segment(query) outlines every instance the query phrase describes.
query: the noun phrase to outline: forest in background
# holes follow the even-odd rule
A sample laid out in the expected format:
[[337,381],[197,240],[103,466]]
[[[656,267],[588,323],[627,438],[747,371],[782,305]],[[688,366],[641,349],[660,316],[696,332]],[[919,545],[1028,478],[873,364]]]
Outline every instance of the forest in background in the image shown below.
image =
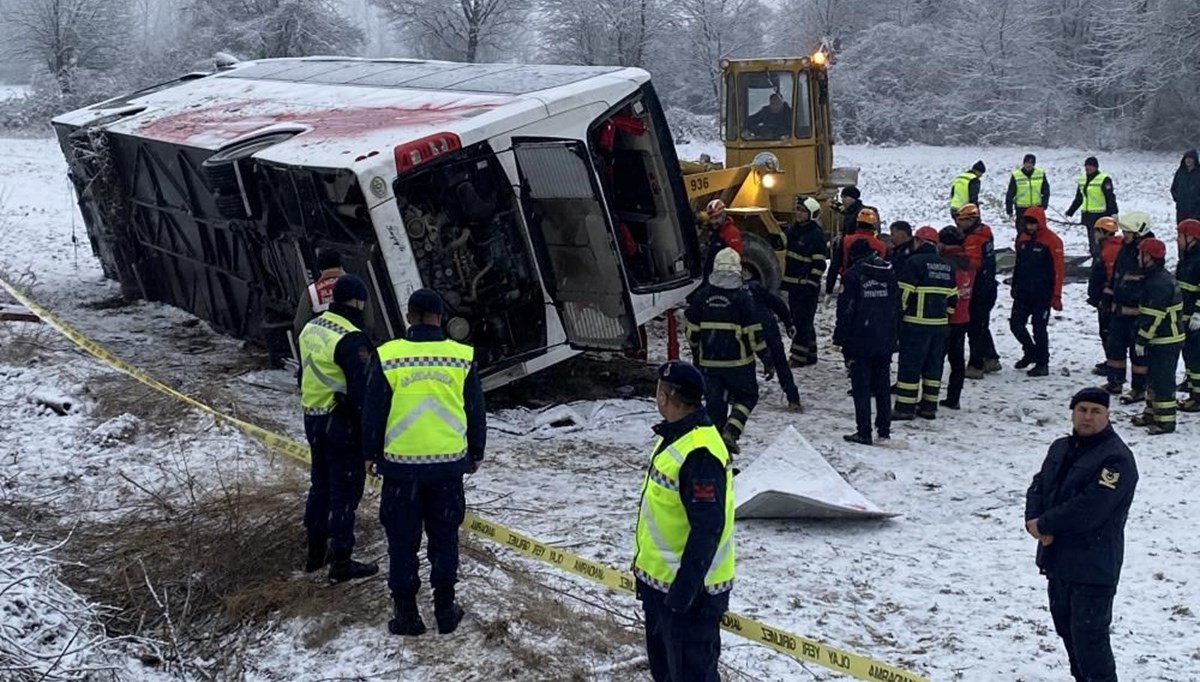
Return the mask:
[[30,96],[0,104],[0,127],[19,130],[41,126],[56,113],[196,70],[210,70],[217,51],[244,59],[314,55],[392,56],[470,61],[508,61],[636,66],[649,70],[683,138],[716,137],[720,58],[801,55],[824,43],[836,46],[831,83],[837,139],[845,143],[1010,144],[1096,148],[1187,148],[1200,139],[1200,0],[51,0],[0,0],[0,25],[7,54],[0,76],[33,83]]

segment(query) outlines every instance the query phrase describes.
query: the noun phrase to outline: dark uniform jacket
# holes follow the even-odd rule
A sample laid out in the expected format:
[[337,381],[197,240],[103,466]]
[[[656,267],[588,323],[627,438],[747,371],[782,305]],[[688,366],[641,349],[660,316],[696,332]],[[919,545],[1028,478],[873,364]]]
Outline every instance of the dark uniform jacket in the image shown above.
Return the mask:
[[710,284],[702,287],[688,297],[688,306],[685,311],[687,339],[696,365],[704,371],[746,369],[753,373],[756,354],[766,349],[762,336],[762,325],[756,314],[756,307],[750,293],[745,288],[725,289]]
[[[1186,167],[1182,158],[1171,187],[1171,193],[1176,205],[1177,223],[1187,218],[1195,218],[1200,219],[1200,163],[1196,163],[1190,171]],[[1193,161],[1197,161],[1197,151],[1193,149],[1184,154],[1184,158],[1192,157]]]
[[819,292],[821,278],[825,271],[827,262],[828,241],[818,222],[810,220],[803,223],[795,222],[786,230],[786,259],[781,285],[785,291],[798,291],[809,289],[814,293]]
[[836,323],[833,338],[834,344],[841,347],[846,358],[856,358],[889,355],[894,351],[897,342],[899,301],[898,286],[893,266],[875,254],[855,263],[843,276],[843,291],[838,295]]
[[908,259],[898,277],[901,301],[902,321],[925,326],[946,326],[957,302],[957,286],[954,266],[939,254],[935,246],[931,244],[924,244]]
[[[714,559],[724,527],[724,517],[727,469],[706,448],[700,448],[687,453],[679,473],[679,491],[690,529],[678,570],[665,601],[668,608],[700,618],[718,617],[728,609],[730,591],[712,595],[704,589],[704,579]],[[675,422],[663,422],[654,427],[655,433],[662,438],[663,448],[695,428],[713,424],[703,408],[680,420]],[[638,595],[653,594],[655,589],[638,581]],[[692,492],[698,489],[704,491],[698,500]]]
[[1182,318],[1185,325],[1187,319],[1200,310],[1200,245],[1194,244],[1189,250],[1181,254],[1176,273],[1177,283],[1181,291],[1183,304]]
[[891,251],[887,258],[896,272],[901,271],[906,261],[913,254],[913,250],[915,246],[915,240],[911,238],[902,244],[898,245],[893,244]]
[[851,204],[844,205],[842,209],[843,217],[843,224],[841,236],[847,235],[853,233],[857,227],[857,220],[859,211],[865,207],[863,203],[860,199],[854,199]]
[[1038,519],[1038,533],[1055,536],[1050,546],[1038,546],[1037,565],[1047,577],[1077,583],[1117,586],[1123,559],[1125,523],[1138,480],[1138,473],[1133,454],[1111,426],[1090,437],[1071,436],[1058,439],[1051,446],[1039,473],[1035,475],[1026,495],[1025,520]]
[[[334,437],[356,438],[359,433],[360,417],[364,402],[365,389],[369,366],[375,358],[374,347],[364,330],[343,335],[335,347],[334,360],[346,376],[346,392],[329,415],[306,415],[305,420],[326,420],[330,423],[326,426]],[[360,330],[364,329],[364,317],[362,311],[342,303],[332,302],[328,311],[346,319]]]
[[[429,480],[466,474],[476,462],[483,460],[487,434],[486,413],[483,392],[477,369],[472,365],[467,376],[463,391],[464,407],[467,419],[467,457],[453,462],[422,464],[396,464],[389,462],[382,456],[388,417],[392,402],[392,390],[379,361],[375,359],[369,367],[363,409],[363,445],[365,458],[376,461],[376,470],[381,476],[412,480]],[[415,342],[433,342],[446,340],[444,332],[440,327],[422,324],[410,326],[405,338]]]
[[790,313],[787,303],[781,298],[756,281],[747,281],[745,287],[750,294],[754,303],[755,313],[762,326],[762,334],[764,341],[769,343],[774,339],[780,339],[780,329],[777,320],[783,320],[786,326],[790,327]]
[[1032,207],[1026,210],[1025,217],[1036,216],[1040,227],[1032,236],[1022,230],[1017,239],[1015,265],[1012,281],[1012,298],[1028,305],[1038,307],[1048,306],[1061,307],[1061,296],[1065,273],[1065,257],[1061,239],[1047,227],[1044,211],[1038,207]]
[[1112,280],[1117,258],[1124,246],[1123,239],[1119,236],[1105,237],[1101,244],[1099,257],[1094,259],[1090,271],[1088,286],[1088,304],[1093,306],[1111,308],[1112,298]]
[[1166,270],[1161,262],[1156,262],[1146,269],[1146,276],[1139,305],[1139,316],[1137,320],[1138,343],[1155,345],[1177,343],[1182,343],[1185,337],[1186,324],[1182,324],[1181,315],[1183,307],[1181,292],[1172,274]]
[[[1115,260],[1112,283],[1114,311],[1132,315],[1140,304],[1145,275],[1140,264],[1138,249],[1138,239],[1124,245]],[[1120,308],[1128,309],[1122,312]]]

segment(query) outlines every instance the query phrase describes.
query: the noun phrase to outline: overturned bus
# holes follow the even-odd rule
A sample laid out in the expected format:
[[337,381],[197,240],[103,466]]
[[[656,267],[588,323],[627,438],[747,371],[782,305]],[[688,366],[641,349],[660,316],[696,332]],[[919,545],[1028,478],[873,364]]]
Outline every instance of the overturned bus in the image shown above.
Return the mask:
[[224,333],[261,342],[278,358],[294,352],[291,321],[320,250],[332,250],[371,287],[370,334],[379,340],[403,335],[407,295],[422,286],[439,290],[447,305],[446,329],[451,338],[473,344],[485,386],[492,389],[586,350],[629,350],[638,346],[638,327],[681,302],[699,281],[699,245],[670,132],[647,73],[638,69],[299,57],[243,62],[213,74],[197,74],[58,116],[53,121],[96,255],[127,296],[169,303],[189,311]]

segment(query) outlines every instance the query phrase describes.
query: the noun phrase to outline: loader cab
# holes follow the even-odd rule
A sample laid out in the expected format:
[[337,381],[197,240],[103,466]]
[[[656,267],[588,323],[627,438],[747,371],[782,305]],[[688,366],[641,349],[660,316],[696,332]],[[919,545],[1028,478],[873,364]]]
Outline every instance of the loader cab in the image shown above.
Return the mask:
[[[857,169],[833,169],[832,134],[827,66],[831,58],[828,50],[822,49],[810,56],[794,58],[721,60],[723,77],[722,127],[726,150],[726,166],[730,168],[755,163],[765,152],[774,155],[780,172],[770,192],[769,207],[782,223],[790,220],[793,197],[797,194],[815,196],[825,207],[837,194],[837,187],[857,182]],[[836,222],[832,211],[824,210],[821,221],[829,230]]]

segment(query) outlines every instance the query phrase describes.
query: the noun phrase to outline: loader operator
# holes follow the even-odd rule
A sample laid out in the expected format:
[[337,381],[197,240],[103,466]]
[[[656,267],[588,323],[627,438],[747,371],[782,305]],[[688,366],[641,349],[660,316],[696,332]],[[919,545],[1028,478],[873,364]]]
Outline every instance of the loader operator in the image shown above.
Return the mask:
[[754,139],[767,139],[788,137],[791,129],[792,114],[791,109],[784,101],[780,93],[771,93],[768,105],[746,119],[746,124],[743,131],[743,136]]
[[737,443],[758,400],[758,388],[755,370],[755,355],[763,355],[764,364],[770,364],[770,358],[765,356],[766,346],[762,339],[762,326],[755,313],[755,306],[750,294],[743,286],[741,259],[733,249],[726,248],[717,253],[709,283],[692,294],[685,312],[687,338],[694,361],[704,375],[708,413],[731,453],[737,454],[740,450]]

